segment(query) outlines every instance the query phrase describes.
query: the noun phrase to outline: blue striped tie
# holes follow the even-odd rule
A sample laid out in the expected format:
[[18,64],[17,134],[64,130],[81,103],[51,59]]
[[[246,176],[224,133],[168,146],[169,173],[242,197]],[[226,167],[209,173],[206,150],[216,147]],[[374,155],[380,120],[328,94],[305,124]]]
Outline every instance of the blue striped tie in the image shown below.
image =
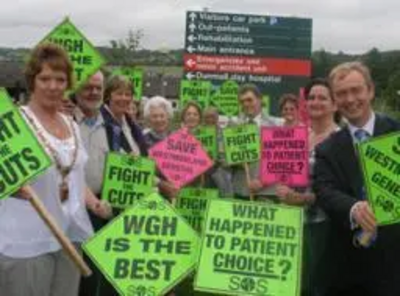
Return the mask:
[[354,133],[354,135],[355,139],[356,137],[357,143],[361,143],[369,139],[371,136],[368,132],[363,129],[357,129]]

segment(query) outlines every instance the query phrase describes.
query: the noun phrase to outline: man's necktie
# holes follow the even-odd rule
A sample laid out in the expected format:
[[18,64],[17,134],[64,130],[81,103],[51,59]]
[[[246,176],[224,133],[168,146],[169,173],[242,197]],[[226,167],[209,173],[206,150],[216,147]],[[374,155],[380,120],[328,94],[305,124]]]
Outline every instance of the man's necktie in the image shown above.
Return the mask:
[[363,129],[359,129],[354,132],[354,137],[356,138],[357,142],[357,143],[361,143],[369,139],[371,136],[368,132]]

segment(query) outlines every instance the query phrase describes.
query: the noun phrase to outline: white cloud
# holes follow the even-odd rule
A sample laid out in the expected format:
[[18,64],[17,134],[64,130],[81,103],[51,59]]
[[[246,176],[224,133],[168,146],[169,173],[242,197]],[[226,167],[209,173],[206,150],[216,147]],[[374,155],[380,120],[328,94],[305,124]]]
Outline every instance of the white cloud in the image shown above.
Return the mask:
[[172,48],[182,47],[184,42],[185,12],[189,10],[200,10],[206,6],[211,11],[224,12],[309,17],[313,18],[313,45],[314,49],[324,48],[328,50],[350,52],[363,52],[373,47],[377,47],[382,50],[399,48],[400,36],[395,29],[400,26],[400,21],[396,14],[400,9],[400,3],[395,0],[386,0],[382,1],[372,0],[255,0],[112,0],[16,0],[2,2],[0,13],[0,46],[23,47],[32,47],[66,15],[70,16],[73,21],[94,44],[106,44],[112,39],[124,38],[129,28],[142,28],[145,33],[144,46],[151,48],[167,47]]

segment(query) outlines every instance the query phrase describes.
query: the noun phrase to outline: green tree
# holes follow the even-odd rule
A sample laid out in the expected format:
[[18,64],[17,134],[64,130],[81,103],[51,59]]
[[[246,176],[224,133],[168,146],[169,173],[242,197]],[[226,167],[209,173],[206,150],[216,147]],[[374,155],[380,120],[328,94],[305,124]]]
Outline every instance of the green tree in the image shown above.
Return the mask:
[[374,81],[375,85],[376,96],[381,97],[382,93],[382,91],[386,88],[387,84],[387,72],[383,71],[382,65],[383,61],[382,56],[380,52],[377,48],[372,49],[366,53],[362,59],[363,61],[369,68]]
[[142,29],[133,30],[131,28],[128,32],[128,36],[124,39],[116,40],[110,40],[111,49],[111,53],[110,55],[111,61],[114,65],[127,66],[134,64],[135,54],[137,51],[141,49],[142,42],[144,35],[144,33]]
[[391,74],[388,80],[387,88],[384,90],[383,94],[383,98],[388,106],[389,106],[391,110],[396,111],[400,111],[400,70],[397,70],[397,71]]
[[326,77],[331,69],[333,64],[333,62],[331,58],[327,52],[323,49],[316,51],[312,54],[312,58],[313,70],[312,76],[317,77]]

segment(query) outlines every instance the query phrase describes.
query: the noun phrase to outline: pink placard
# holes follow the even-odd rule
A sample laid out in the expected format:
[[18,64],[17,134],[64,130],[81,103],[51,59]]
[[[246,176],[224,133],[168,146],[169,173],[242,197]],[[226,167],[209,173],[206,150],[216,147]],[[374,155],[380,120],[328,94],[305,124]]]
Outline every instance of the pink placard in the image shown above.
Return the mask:
[[299,93],[299,107],[298,111],[299,113],[299,118],[300,122],[307,126],[310,126],[310,120],[307,108],[307,103],[304,92],[305,91],[304,88],[300,88]]
[[309,165],[308,142],[308,129],[304,126],[296,127],[266,127],[262,128],[262,142],[261,153],[262,157],[261,161],[260,170],[261,182],[265,185],[269,185],[277,183],[293,186],[303,187],[308,185],[309,179]]
[[189,183],[197,177],[207,171],[213,164],[208,155],[202,147],[201,143],[185,129],[181,129],[155,145],[149,150],[150,157],[155,160],[158,168],[164,176],[178,188],[180,188]]

